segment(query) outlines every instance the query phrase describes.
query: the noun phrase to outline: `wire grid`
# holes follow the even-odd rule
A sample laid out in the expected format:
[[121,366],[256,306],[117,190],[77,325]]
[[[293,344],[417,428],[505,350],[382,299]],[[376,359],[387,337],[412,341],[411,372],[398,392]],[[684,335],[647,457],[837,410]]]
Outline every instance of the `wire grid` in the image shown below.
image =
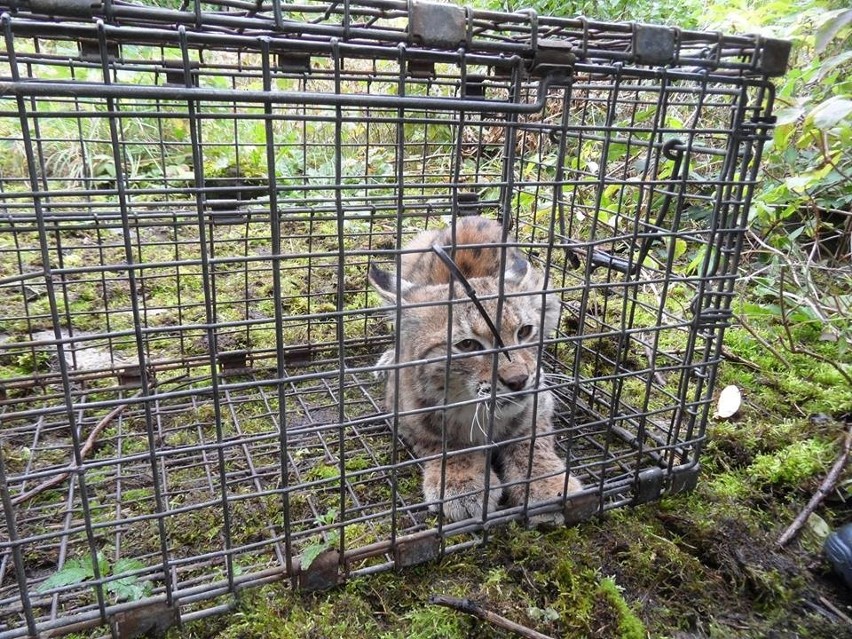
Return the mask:
[[[407,3],[310,4],[282,19],[284,4],[255,12],[253,3],[207,3],[159,9],[110,2],[97,24],[84,17],[59,22],[21,11],[3,16],[0,188],[0,372],[0,481],[4,510],[0,533],[0,638],[108,624],[111,636],[128,636],[145,629],[135,611],[170,624],[227,609],[237,588],[287,577],[302,587],[325,587],[349,576],[415,563],[482,541],[491,525],[528,516],[522,507],[495,512],[486,521],[446,522],[427,508],[420,490],[420,465],[394,431],[375,361],[395,341],[365,280],[368,263],[389,261],[417,232],[468,214],[512,220],[518,244],[543,271],[562,301],[561,326],[542,358],[557,405],[556,433],[571,470],[587,488],[566,507],[568,522],[685,489],[694,483],[748,205],[773,102],[760,40],[674,32],[681,67],[641,67],[635,28],[587,21],[466,11],[466,48],[419,45],[406,36]],[[546,40],[573,43],[578,56],[539,56]]]

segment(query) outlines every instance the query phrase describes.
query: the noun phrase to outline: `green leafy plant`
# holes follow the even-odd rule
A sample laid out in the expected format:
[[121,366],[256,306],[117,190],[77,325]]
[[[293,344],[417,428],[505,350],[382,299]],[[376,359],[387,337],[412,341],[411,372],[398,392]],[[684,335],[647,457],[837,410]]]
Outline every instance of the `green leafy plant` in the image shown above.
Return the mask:
[[677,1],[673,0],[663,0],[652,2],[637,2],[629,0],[571,0],[567,2],[563,0],[540,0],[531,3],[514,0],[489,0],[483,4],[491,8],[506,11],[517,11],[532,8],[542,14],[564,16],[584,15],[593,18],[604,20],[648,22],[666,24],[676,24],[683,28],[695,28],[702,13],[703,4],[694,0]]
[[[150,594],[152,589],[150,582],[142,580],[139,575],[127,574],[142,569],[146,566],[139,560],[132,558],[120,559],[111,565],[102,553],[98,553],[97,560],[98,571],[101,577],[119,577],[105,583],[104,587],[107,592],[112,595],[115,601],[134,601],[142,599]],[[37,592],[44,593],[54,589],[83,583],[95,577],[95,564],[88,558],[71,558],[63,564],[62,568],[48,578],[37,588]]]
[[[752,213],[753,223],[772,246],[783,249],[795,242],[804,242],[812,248],[811,258],[841,257],[841,252],[850,248],[842,242],[843,226],[848,233],[848,216],[843,213],[852,201],[852,84],[846,76],[846,69],[852,56],[849,46],[852,35],[852,9],[826,10],[831,3],[811,2],[780,35],[792,39],[795,45],[795,55],[791,70],[778,88],[777,125],[764,160],[764,170],[769,178],[758,192]],[[841,245],[833,251],[831,244]]]
[[[338,543],[340,538],[340,534],[339,530],[333,530],[325,534],[320,536],[319,540],[309,545],[302,551],[301,558],[301,566],[302,570],[308,569],[318,556],[327,550],[334,548]],[[338,510],[333,508],[328,510],[325,514],[319,516],[314,520],[318,525],[325,526],[329,526],[335,522],[338,516]]]
[[852,363],[849,346],[852,341],[852,297],[848,293],[852,280],[847,270],[852,253],[852,88],[847,69],[852,57],[852,8],[833,0],[811,0],[797,4],[780,3],[728,2],[715,5],[708,11],[709,26],[723,30],[757,31],[793,41],[793,50],[788,73],[777,81],[774,111],[778,121],[762,158],[762,178],[755,187],[743,264],[744,293],[750,298],[735,320],[753,335],[763,332],[760,342],[786,367],[791,354],[817,360],[833,368],[844,383],[852,383]]
[[49,370],[52,356],[50,352],[46,351],[34,351],[23,353],[17,356],[15,361],[19,369],[25,373],[34,373]]

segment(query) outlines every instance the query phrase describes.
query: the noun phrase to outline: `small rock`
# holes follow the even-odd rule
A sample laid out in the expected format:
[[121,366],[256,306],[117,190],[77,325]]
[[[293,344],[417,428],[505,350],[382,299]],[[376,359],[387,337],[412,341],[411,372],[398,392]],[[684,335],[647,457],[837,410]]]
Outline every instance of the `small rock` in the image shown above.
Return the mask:
[[824,413],[817,413],[809,415],[809,419],[812,424],[816,426],[825,426],[835,421],[831,416]]

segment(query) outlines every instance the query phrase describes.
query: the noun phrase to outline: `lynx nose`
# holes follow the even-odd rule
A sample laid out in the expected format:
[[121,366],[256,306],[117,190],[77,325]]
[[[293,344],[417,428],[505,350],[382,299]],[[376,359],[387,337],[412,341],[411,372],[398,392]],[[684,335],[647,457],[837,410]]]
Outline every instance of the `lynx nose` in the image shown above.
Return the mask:
[[500,382],[512,391],[519,391],[523,389],[528,381],[528,374],[520,373],[507,378],[500,377]]

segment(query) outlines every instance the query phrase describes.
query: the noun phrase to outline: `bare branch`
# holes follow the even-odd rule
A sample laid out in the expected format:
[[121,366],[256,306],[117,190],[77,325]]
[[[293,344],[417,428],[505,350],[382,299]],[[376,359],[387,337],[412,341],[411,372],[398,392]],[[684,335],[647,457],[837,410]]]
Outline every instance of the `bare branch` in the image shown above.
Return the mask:
[[552,639],[552,638],[527,627],[516,623],[483,608],[477,603],[468,599],[461,599],[440,595],[434,595],[429,598],[429,603],[448,607],[474,616],[493,625],[507,630],[527,639]]
[[773,354],[783,365],[789,369],[793,368],[789,361],[776,349],[745,322],[742,316],[736,315],[734,317],[739,324],[748,332],[763,346]]
[[785,302],[784,279],[785,268],[782,268],[780,275],[779,288],[779,300],[782,322],[783,327],[787,336],[789,343],[788,349],[791,353],[798,354],[802,354],[830,365],[846,380],[848,384],[852,385],[852,375],[846,372],[843,365],[827,357],[796,344],[787,318],[787,314]]
[[[78,467],[75,462],[72,462],[65,471],[40,483],[31,489],[17,496],[11,500],[12,505],[16,506],[61,483],[67,479]],[[94,447],[97,439],[102,431],[124,411],[128,404],[122,404],[117,406],[100,420],[91,431],[80,451],[80,460],[84,460]],[[131,397],[131,399],[138,398],[141,394],[141,390]]]
[[850,425],[845,436],[842,450],[828,474],[808,503],[791,524],[778,539],[778,546],[783,547],[793,539],[799,532],[808,518],[816,509],[823,500],[833,489],[846,465],[852,445],[852,425]]

